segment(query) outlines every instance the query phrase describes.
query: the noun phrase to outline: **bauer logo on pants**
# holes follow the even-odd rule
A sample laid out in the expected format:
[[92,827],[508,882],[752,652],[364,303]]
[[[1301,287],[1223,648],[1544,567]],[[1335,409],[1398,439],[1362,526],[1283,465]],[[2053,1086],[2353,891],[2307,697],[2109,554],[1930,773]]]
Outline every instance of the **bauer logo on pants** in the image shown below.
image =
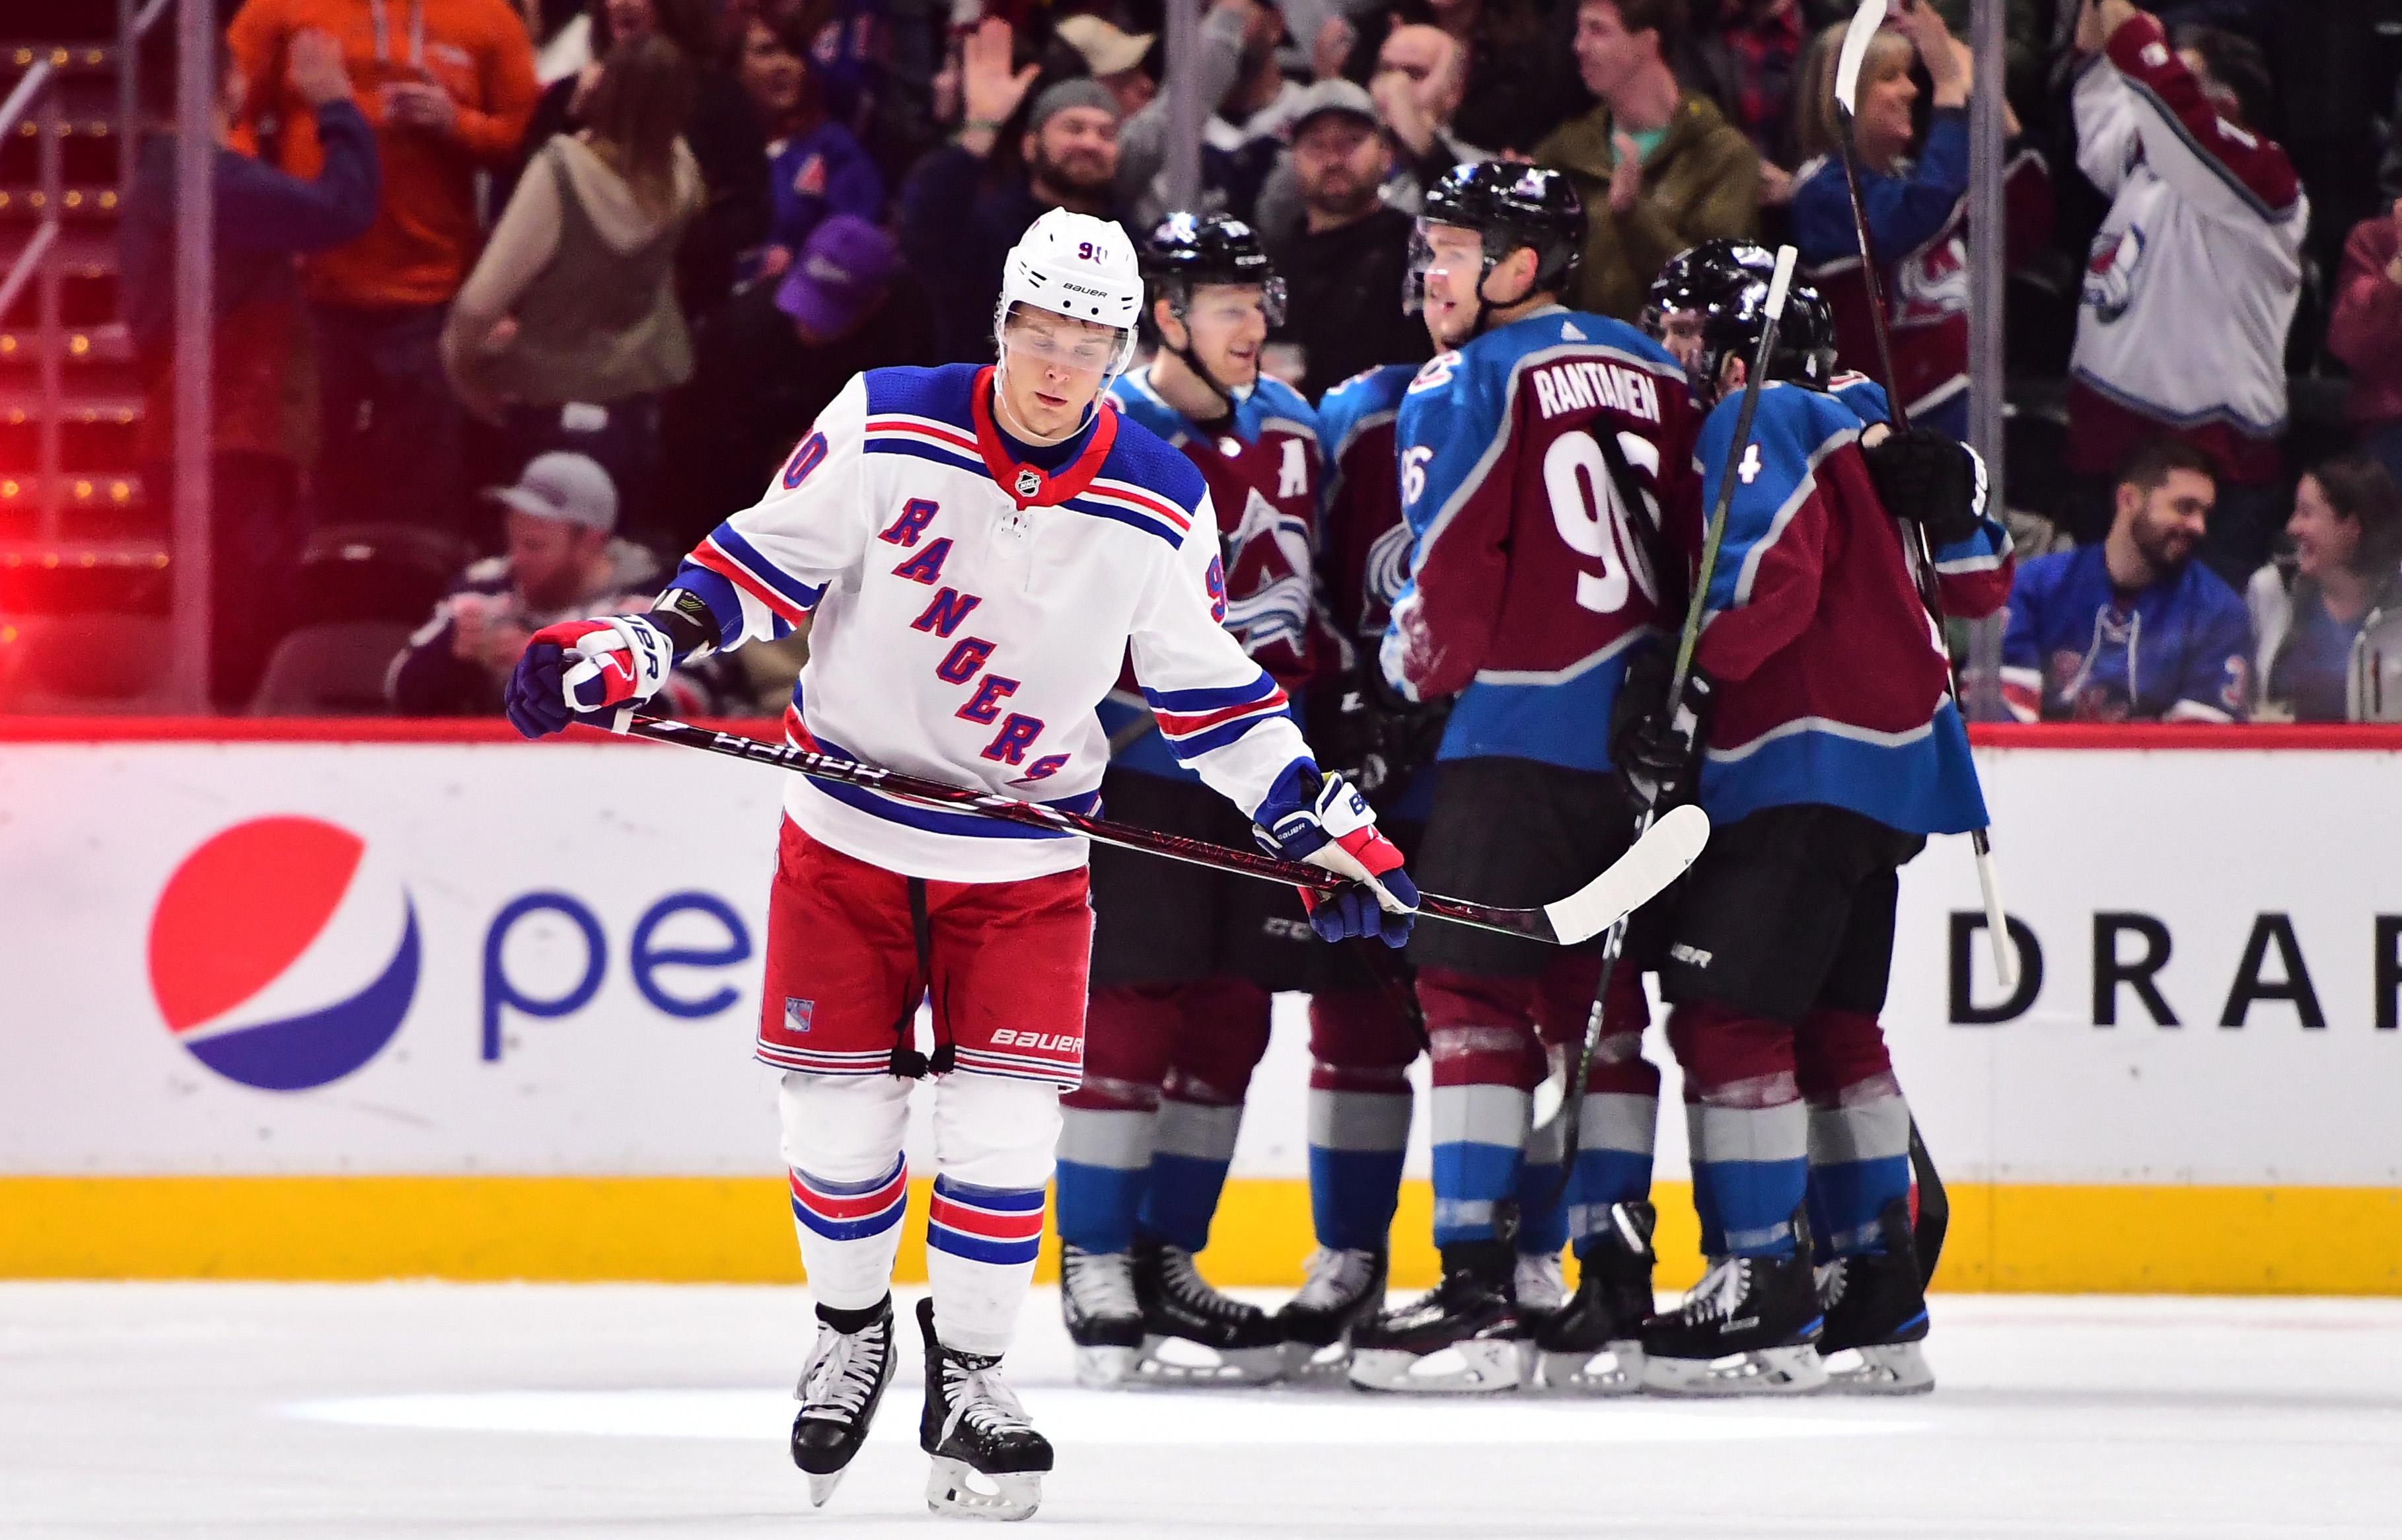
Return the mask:
[[[147,953],[151,990],[167,1028],[193,1057],[220,1075],[263,1090],[299,1090],[328,1084],[362,1068],[393,1038],[408,1010],[420,975],[421,942],[413,902],[395,874],[380,869],[363,839],[336,825],[307,817],[276,816],[239,824],[210,838],[185,858],[167,881],[151,917]],[[381,959],[380,966],[361,967],[360,959]]]

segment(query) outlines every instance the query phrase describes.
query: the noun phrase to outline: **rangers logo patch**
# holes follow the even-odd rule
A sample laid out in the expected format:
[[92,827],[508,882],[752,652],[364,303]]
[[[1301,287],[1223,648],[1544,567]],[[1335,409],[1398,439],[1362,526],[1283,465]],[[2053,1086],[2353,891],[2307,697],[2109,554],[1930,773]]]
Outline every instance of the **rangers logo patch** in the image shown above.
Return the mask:
[[1032,498],[1042,490],[1042,478],[1036,470],[1029,468],[1022,468],[1015,479],[1015,489],[1017,495],[1026,498]]
[[814,1000],[787,996],[785,1003],[785,1026],[787,1031],[797,1034],[806,1034],[810,1031],[815,1005]]

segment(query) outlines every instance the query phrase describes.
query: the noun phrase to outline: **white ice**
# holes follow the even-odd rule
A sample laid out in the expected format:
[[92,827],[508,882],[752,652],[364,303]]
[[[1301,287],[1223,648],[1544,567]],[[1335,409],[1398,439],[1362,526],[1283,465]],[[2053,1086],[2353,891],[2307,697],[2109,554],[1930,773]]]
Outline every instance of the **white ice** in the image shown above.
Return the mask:
[[[1009,1371],[1059,1453],[1036,1525],[1099,1536],[1516,1536],[2278,1537],[2402,1535],[2402,1301],[1938,1297],[1931,1356],[1942,1383],[1931,1398],[1694,1405],[1514,1397],[1460,1403],[1320,1391],[1091,1393],[1073,1388],[1052,1294],[1031,1299]],[[731,1286],[0,1284],[0,1536],[853,1536],[937,1526],[923,1509],[914,1332],[904,1303],[904,1365],[873,1439],[827,1508],[814,1512],[782,1447],[810,1322],[801,1291]]]

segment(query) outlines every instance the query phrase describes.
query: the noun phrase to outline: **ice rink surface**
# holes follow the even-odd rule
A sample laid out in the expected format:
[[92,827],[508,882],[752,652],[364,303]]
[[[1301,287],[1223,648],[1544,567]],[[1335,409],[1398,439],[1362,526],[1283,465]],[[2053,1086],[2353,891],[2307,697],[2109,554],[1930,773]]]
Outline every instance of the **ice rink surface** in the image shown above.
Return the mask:
[[[1097,1535],[2163,1537],[2402,1536],[2402,1301],[1939,1297],[1931,1354],[1941,1383],[1932,1397],[1707,1404],[1509,1397],[1464,1403],[1314,1391],[1089,1393],[1074,1388],[1053,1294],[1030,1300],[1011,1375],[1060,1455],[1034,1527]],[[728,1286],[0,1284],[0,1535],[27,1536],[840,1536],[957,1530],[924,1512],[914,1334],[875,1436],[827,1509],[813,1511],[782,1448],[811,1322],[801,1291]]]

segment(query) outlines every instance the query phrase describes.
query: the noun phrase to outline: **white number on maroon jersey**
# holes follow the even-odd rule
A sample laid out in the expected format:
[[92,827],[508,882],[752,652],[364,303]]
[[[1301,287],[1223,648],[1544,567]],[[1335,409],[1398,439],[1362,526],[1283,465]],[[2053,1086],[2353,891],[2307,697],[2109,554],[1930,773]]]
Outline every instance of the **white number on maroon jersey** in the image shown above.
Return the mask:
[[[1568,433],[1554,440],[1544,457],[1544,482],[1559,536],[1572,550],[1601,562],[1601,573],[1578,572],[1575,600],[1580,606],[1600,614],[1612,614],[1625,605],[1633,590],[1639,589],[1647,601],[1657,603],[1657,590],[1646,553],[1597,442],[1586,433]],[[1636,434],[1622,433],[1618,440],[1630,464],[1657,471],[1657,447]]]

